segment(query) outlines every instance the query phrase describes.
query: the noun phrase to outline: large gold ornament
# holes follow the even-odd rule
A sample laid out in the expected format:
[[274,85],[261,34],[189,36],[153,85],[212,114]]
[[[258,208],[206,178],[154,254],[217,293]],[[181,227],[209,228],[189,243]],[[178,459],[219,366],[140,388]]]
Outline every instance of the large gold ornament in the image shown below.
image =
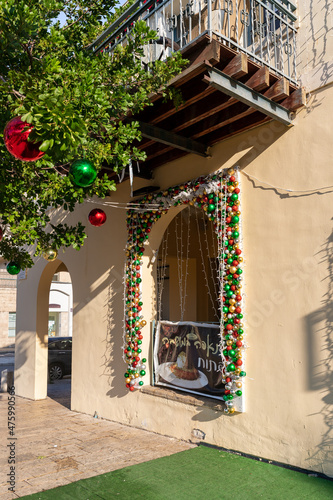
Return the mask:
[[43,258],[48,261],[51,262],[55,260],[57,258],[58,254],[57,250],[53,248],[47,248],[43,253]]

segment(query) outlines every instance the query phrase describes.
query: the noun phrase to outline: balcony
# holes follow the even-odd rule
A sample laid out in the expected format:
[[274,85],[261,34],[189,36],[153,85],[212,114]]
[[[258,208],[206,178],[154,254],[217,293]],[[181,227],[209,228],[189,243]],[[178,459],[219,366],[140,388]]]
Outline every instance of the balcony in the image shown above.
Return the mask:
[[147,159],[140,172],[148,178],[155,167],[189,153],[207,156],[209,146],[226,138],[275,118],[287,126],[292,125],[292,112],[305,105],[305,91],[298,86],[296,71],[296,7],[290,0],[140,0],[135,3],[93,43],[93,49],[96,53],[103,51],[111,54],[119,44],[126,44],[133,25],[138,20],[144,20],[150,28],[157,31],[158,39],[146,47],[141,63],[148,67],[148,63],[167,58],[174,51],[180,50],[189,63],[188,67],[169,84],[182,90],[184,103],[175,110],[173,103],[163,103],[160,95],[153,96],[154,105],[138,115],[143,139],[139,146],[147,152]]

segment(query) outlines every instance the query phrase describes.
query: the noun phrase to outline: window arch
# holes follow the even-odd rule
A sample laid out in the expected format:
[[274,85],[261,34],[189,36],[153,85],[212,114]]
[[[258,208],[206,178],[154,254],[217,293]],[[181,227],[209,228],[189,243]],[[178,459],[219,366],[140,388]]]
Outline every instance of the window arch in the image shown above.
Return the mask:
[[126,251],[124,345],[124,359],[128,366],[125,376],[127,386],[131,391],[143,385],[146,360],[141,358],[142,330],[147,323],[142,314],[142,257],[149,242],[150,233],[155,223],[173,207],[187,205],[204,210],[214,229],[217,239],[217,261],[216,265],[219,288],[218,296],[219,322],[219,352],[220,350],[222,380],[225,385],[223,398],[226,403],[226,413],[232,413],[241,407],[242,392],[240,379],[246,374],[243,370],[243,317],[241,303],[242,261],[240,245],[240,230],[239,189],[235,171],[230,171],[199,178],[184,184],[170,188],[163,192],[147,195],[128,211],[127,217],[128,237]]

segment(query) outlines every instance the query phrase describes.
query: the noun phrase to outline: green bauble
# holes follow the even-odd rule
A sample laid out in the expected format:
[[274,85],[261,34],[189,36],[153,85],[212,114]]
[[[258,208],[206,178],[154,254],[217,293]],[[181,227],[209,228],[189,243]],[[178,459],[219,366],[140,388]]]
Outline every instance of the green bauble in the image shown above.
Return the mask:
[[216,208],[214,204],[209,204],[208,206],[208,210],[207,210],[209,213],[214,211]]
[[232,372],[230,371],[235,371],[235,367],[236,368],[234,364],[232,363],[233,364],[229,364],[227,367],[227,371]]
[[69,173],[71,179],[74,184],[80,187],[87,187],[93,184],[97,176],[97,171],[93,164],[89,161],[85,159],[81,159],[74,161],[70,168]]
[[17,275],[21,270],[20,266],[16,263],[16,262],[12,261],[8,263],[6,267],[8,273],[12,275]]

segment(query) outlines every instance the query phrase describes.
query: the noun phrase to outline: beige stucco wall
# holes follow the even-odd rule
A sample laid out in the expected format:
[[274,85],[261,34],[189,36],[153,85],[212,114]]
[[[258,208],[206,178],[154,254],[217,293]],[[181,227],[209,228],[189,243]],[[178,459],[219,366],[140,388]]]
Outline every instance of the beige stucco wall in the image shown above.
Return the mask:
[[[124,249],[126,241],[126,210],[103,206],[108,218],[105,225],[99,229],[88,225],[88,238],[81,252],[69,250],[60,256],[71,275],[74,293],[74,308],[72,409],[91,414],[96,411],[99,416],[183,439],[190,439],[192,429],[201,429],[206,435],[205,442],[332,475],[333,471],[328,445],[330,372],[328,364],[328,337],[332,328],[332,215],[333,189],[316,190],[316,188],[333,185],[330,150],[333,137],[326,112],[333,107],[333,87],[317,93],[314,98],[318,104],[300,112],[292,129],[273,122],[214,146],[212,158],[204,160],[190,156],[156,170],[153,183],[163,188],[227,167],[240,166],[241,177],[245,275],[246,333],[248,346],[246,365],[246,413],[231,416],[206,408],[192,406],[138,392],[128,393],[124,381],[125,365],[122,360],[123,292]],[[143,354],[150,361],[145,382],[149,384],[152,359],[149,322],[154,316],[154,276],[150,260],[171,217],[170,213],[161,218],[152,231],[144,262],[143,288],[144,315],[148,322],[144,330]],[[37,310],[38,293],[32,293],[48,265],[40,259],[35,267],[28,272],[28,279],[19,283],[20,314],[24,316],[34,307],[31,318]],[[27,385],[22,373],[30,366],[41,366],[42,348],[40,343],[33,341],[22,363],[18,357],[17,393],[27,395]],[[94,204],[87,204],[77,209],[68,219],[85,221]],[[112,197],[115,202],[129,200],[129,183],[123,183]],[[21,337],[32,338],[34,327],[32,318],[31,325],[20,323]],[[45,383],[36,379],[35,386],[44,385],[36,391],[41,398],[46,395]],[[135,188],[148,182],[136,179]],[[46,363],[39,371],[46,377]],[[51,280],[52,272],[48,271],[46,279]]]
[[333,35],[332,37],[333,23],[332,6],[330,1],[324,0],[299,0],[297,4],[298,28],[298,32],[296,41],[297,45],[297,72],[301,82],[309,92],[329,84],[333,82]]

